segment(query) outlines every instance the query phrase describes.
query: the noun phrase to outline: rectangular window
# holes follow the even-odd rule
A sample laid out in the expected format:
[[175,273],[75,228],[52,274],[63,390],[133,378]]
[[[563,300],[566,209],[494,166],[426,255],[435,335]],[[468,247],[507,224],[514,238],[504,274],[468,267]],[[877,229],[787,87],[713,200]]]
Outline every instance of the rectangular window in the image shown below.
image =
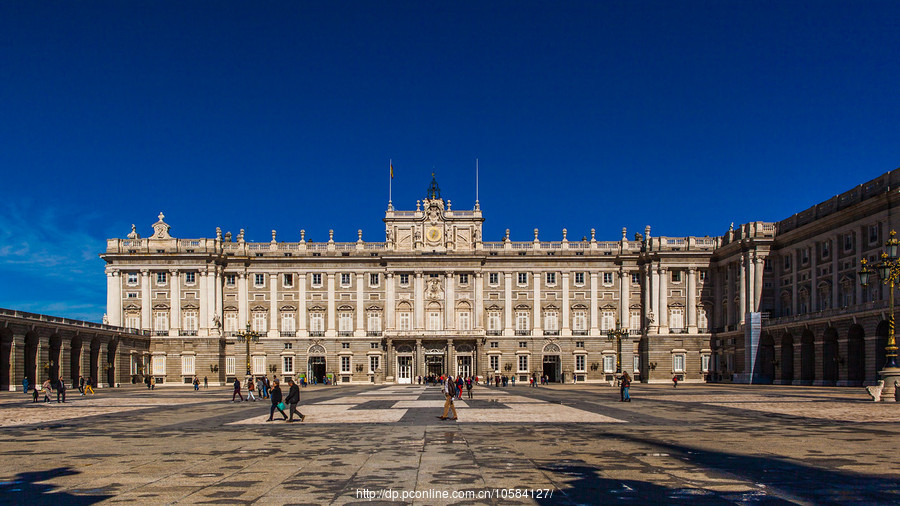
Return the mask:
[[493,349],[499,348],[499,342],[497,341],[494,341],[490,342],[490,348],[495,348]]
[[283,273],[283,286],[286,287],[292,287],[293,285],[293,274],[289,273],[285,273],[284,275]]
[[679,330],[684,328],[684,320],[683,316],[684,312],[683,308],[670,308],[670,320],[669,324],[670,328],[674,330],[678,329]]
[[370,275],[369,284],[374,287],[379,285],[380,277],[378,273],[371,273]]
[[529,356],[527,355],[518,355],[518,373],[526,373],[530,370],[528,368]]
[[296,332],[295,317],[294,313],[290,312],[288,313],[283,313],[282,316],[281,327],[281,331],[286,332]]
[[523,332],[530,330],[529,321],[529,317],[528,312],[516,312],[516,331]]
[[844,251],[851,251],[853,248],[853,234],[852,233],[844,235]]
[[528,281],[528,273],[520,272],[517,277],[517,283],[520,285],[527,285]]
[[134,329],[140,329],[140,315],[130,314],[126,316],[125,325],[127,328]]
[[408,286],[409,284],[409,274],[400,274],[399,277],[401,286]]
[[585,282],[585,273],[583,272],[576,272],[574,275],[574,281],[576,285],[583,285]]
[[641,317],[639,311],[631,311],[630,316],[629,328],[633,330],[640,330],[642,326],[641,325]]
[[350,343],[344,342],[345,343],[341,343],[342,347],[342,349],[350,349]]
[[260,333],[263,333],[267,331],[267,322],[266,313],[258,312],[253,313],[253,330]]
[[227,356],[225,360],[225,372],[226,376],[231,376],[235,375],[236,364],[236,360],[234,356]]
[[289,342],[285,342],[284,345],[284,349],[289,350],[293,348],[293,344]]
[[460,274],[459,277],[459,283],[462,285],[468,284],[469,280],[469,275],[467,274]]
[[194,332],[198,330],[198,323],[197,312],[193,311],[185,311],[183,314],[184,326],[184,330],[190,332]]
[[369,374],[373,374],[380,369],[380,356],[376,355],[372,355],[374,356],[369,356]]
[[680,283],[681,281],[681,271],[675,270],[673,270],[671,274],[672,276],[672,282],[675,283]]
[[783,257],[784,261],[784,269],[786,270],[790,269],[791,265],[791,255],[787,255]]
[[640,274],[638,273],[632,273],[631,276],[631,283],[634,284],[640,284]]
[[497,355],[492,355],[489,357],[490,369],[497,373],[499,373],[499,361],[500,357]]
[[441,319],[441,312],[432,311],[428,313],[428,318],[427,323],[428,325],[427,330],[442,330]]
[[500,322],[501,322],[500,311],[490,311],[488,314],[488,330],[493,331],[500,331],[501,327]]
[[586,324],[586,320],[585,311],[581,310],[577,310],[573,312],[573,330],[579,331],[583,331],[587,329]]
[[698,307],[698,317],[697,322],[698,330],[703,331],[703,332],[708,331],[708,323],[706,309],[702,307]]
[[878,225],[870,225],[868,228],[868,241],[870,245],[878,242],[878,233],[879,229]]
[[227,286],[234,286],[236,283],[236,275],[232,274],[227,274],[225,277],[226,281]]
[[193,272],[185,272],[185,284],[193,284],[196,282],[195,273]]
[[702,355],[701,358],[701,371],[705,373],[709,372],[710,356],[708,355]]
[[154,330],[158,332],[167,332],[169,329],[168,316],[168,312],[156,312],[154,319]]
[[601,317],[601,330],[606,331],[611,330],[615,328],[615,311],[611,310],[603,310]]
[[458,317],[458,329],[464,331],[471,330],[470,315],[470,311],[460,311]]
[[613,273],[609,272],[604,272],[603,274],[602,272],[603,278],[603,284],[606,285],[612,285],[613,283]]
[[674,372],[684,372],[685,358],[685,354],[677,354],[673,356]]
[[195,373],[195,355],[184,355],[181,357],[182,361],[182,376],[193,376]]
[[830,242],[826,241],[821,244],[821,257],[824,258],[828,258],[829,254],[829,243]]
[[294,356],[283,356],[282,359],[283,365],[282,363],[283,374],[293,374],[294,370],[293,366],[293,362]]
[[162,285],[166,284],[167,276],[166,278],[167,274],[166,272],[157,272],[156,275],[156,281],[158,285]]
[[700,270],[699,273],[699,279],[701,282],[706,280],[707,278],[707,271],[704,270]]
[[152,375],[166,375],[166,355],[153,355],[152,360]]
[[370,345],[370,349],[376,350],[380,348],[380,343],[378,342],[371,342]]
[[548,331],[555,331],[559,330],[558,321],[558,313],[554,311],[549,311],[545,313],[544,322],[544,329]]
[[321,287],[322,285],[322,274],[320,273],[313,273],[311,279],[312,286]]
[[549,285],[555,285],[556,283],[556,273],[554,272],[547,272],[546,275],[546,284]]
[[134,272],[131,272],[127,273],[127,284],[130,285],[136,285],[138,282],[138,273]]
[[380,313],[374,312],[369,312],[367,320],[367,330],[371,332],[377,332],[381,331],[381,318]]
[[519,341],[518,343],[518,347],[521,348],[527,348],[527,341]]
[[407,331],[411,330],[411,316],[410,312],[399,312],[399,331]]
[[131,298],[135,299],[139,298],[139,293],[137,292],[127,292],[126,294],[126,298],[133,299]]
[[262,375],[266,374],[266,357],[257,355],[252,357],[252,374],[257,375]]
[[351,357],[347,356],[341,356],[340,359],[341,369],[341,373],[345,374],[349,374],[351,371]]
[[615,355],[603,355],[603,371],[608,374],[616,372],[615,367]]
[[345,332],[352,331],[353,320],[352,319],[352,313],[346,312],[342,312],[338,314],[339,318],[339,331]]
[[257,287],[263,287],[265,284],[265,275],[260,273],[258,273],[254,275],[254,285]]
[[340,274],[340,282],[342,286],[349,286],[351,283],[351,277],[349,273],[344,273]]
[[575,355],[575,368],[576,372],[585,372],[586,356],[584,355]]
[[225,332],[234,332],[238,331],[238,315],[233,312],[229,312],[225,314],[224,327]]
[[499,283],[499,274],[497,273],[489,273],[489,284],[492,285],[498,285]]
[[640,370],[640,360],[639,355],[635,354],[634,356],[633,354],[633,372],[639,372]]
[[584,341],[576,341],[575,346],[577,348],[584,348]]

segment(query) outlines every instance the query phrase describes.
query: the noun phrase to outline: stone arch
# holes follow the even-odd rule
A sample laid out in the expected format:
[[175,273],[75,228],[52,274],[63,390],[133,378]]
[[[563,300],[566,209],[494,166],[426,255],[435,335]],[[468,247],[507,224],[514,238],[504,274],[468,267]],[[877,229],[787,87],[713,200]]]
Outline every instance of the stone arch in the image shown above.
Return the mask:
[[396,353],[411,353],[414,351],[412,346],[407,344],[403,344],[405,345],[401,345],[396,348]]
[[794,377],[794,342],[793,337],[788,331],[782,336],[781,343],[781,380],[782,384],[792,384]]
[[555,343],[547,343],[543,348],[542,353],[547,354],[556,354],[561,353],[561,350],[559,346]]
[[813,334],[808,328],[802,332],[800,341],[801,349],[800,379],[803,384],[811,384],[815,379],[815,339]]
[[8,327],[0,328],[0,390],[11,390],[15,383],[12,373],[12,350],[13,336],[11,331]]
[[315,355],[319,355],[323,356],[327,353],[325,349],[322,345],[314,344],[308,348],[307,355],[311,356]]
[[49,337],[48,373],[51,384],[55,385],[59,378],[59,374],[61,367],[61,351],[62,339],[58,334],[54,334]]
[[885,366],[887,360],[886,353],[886,347],[888,343],[888,338],[890,330],[890,322],[883,320],[876,326],[876,337],[875,360],[876,372],[882,370]]
[[829,385],[835,385],[838,379],[839,373],[839,366],[838,331],[833,327],[829,327],[824,331],[823,342],[822,364],[823,374],[823,381]]
[[71,339],[70,350],[70,375],[74,386],[78,383],[78,378],[82,375],[81,368],[81,361],[83,344],[83,340],[81,334],[77,334]]
[[774,338],[768,333],[761,335],[759,347],[757,353],[757,365],[759,373],[759,383],[769,384],[773,383],[775,378],[775,347]]
[[91,386],[96,387],[99,382],[100,350],[101,346],[101,341],[99,336],[94,336],[91,342],[90,349],[90,355],[88,373]]
[[37,385],[39,377],[38,370],[38,364],[39,338],[36,332],[31,331],[25,334],[24,343],[24,377],[28,379],[30,385]]
[[865,349],[864,330],[862,326],[858,324],[851,324],[848,334],[847,356],[848,374],[847,379],[857,385],[861,385],[865,380],[866,369],[865,366]]

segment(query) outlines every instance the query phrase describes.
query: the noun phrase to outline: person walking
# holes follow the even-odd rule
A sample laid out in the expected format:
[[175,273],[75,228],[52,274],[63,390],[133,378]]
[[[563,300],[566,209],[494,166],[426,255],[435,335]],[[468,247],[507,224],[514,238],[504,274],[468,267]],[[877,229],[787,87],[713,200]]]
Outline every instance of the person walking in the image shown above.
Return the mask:
[[473,381],[471,377],[467,377],[465,382],[467,393],[467,398],[472,400],[473,396],[472,391],[473,385]]
[[81,397],[85,395],[85,380],[83,376],[79,375],[78,382],[78,389],[80,393]]
[[208,377],[206,376],[204,376],[203,385],[204,385],[204,389],[207,389],[208,387]]
[[261,377],[257,380],[256,384],[258,393],[260,397],[264,399],[268,397],[268,389],[266,388],[266,384],[267,376],[265,377]]
[[673,383],[673,388],[677,388],[678,380],[678,376],[676,375],[674,375],[672,379]]
[[251,400],[255,402],[257,400],[254,394],[255,386],[255,379],[251,376],[247,381],[248,396],[247,399],[249,401]]
[[43,402],[46,403],[50,403],[51,401],[50,397],[51,383],[49,379],[48,379],[44,381],[42,385],[42,389],[44,396]]
[[65,383],[61,377],[57,381],[57,403],[65,403],[66,390]]
[[199,379],[195,376],[193,380],[193,386],[195,391],[198,391],[199,389]]
[[94,391],[92,385],[92,378],[88,377],[85,382],[84,391],[85,389],[85,394],[89,392],[92,395],[94,395]]
[[458,375],[456,379],[456,394],[457,399],[461,400],[462,398],[462,392],[464,384],[464,381],[461,375]]
[[150,390],[155,390],[156,380],[154,376],[151,376],[149,386]]
[[288,420],[288,416],[284,412],[283,395],[278,380],[274,378],[272,388],[270,392],[271,407],[270,408],[270,417],[265,421],[269,422],[273,421],[273,416],[276,409],[280,412],[284,420]]
[[300,400],[300,390],[298,385],[290,378],[288,382],[290,386],[288,395],[284,402],[289,405],[290,409],[288,422],[293,422],[294,418],[293,417],[295,413],[299,416],[301,422],[304,422],[305,416],[297,410],[297,406]]
[[40,388],[39,390],[37,383],[36,382],[32,389],[33,391],[33,403],[37,403],[38,402],[39,392]]
[[627,372],[623,372],[620,381],[620,402],[630,402],[631,400],[629,390],[631,382],[631,378]]
[[27,377],[26,377],[24,378],[23,379],[23,388],[24,392],[27,396],[28,393],[29,387],[29,382]]
[[244,399],[241,393],[241,382],[236,377],[233,384],[234,391],[233,389],[233,393],[232,402],[235,402],[234,398],[237,396],[242,400],[240,401],[244,401]]
[[455,395],[455,383],[448,378],[448,380],[443,382],[442,391],[445,396],[445,403],[442,415],[437,418],[447,421],[449,412],[452,411],[453,417],[449,420],[457,420],[458,415],[455,407],[453,403],[453,399]]

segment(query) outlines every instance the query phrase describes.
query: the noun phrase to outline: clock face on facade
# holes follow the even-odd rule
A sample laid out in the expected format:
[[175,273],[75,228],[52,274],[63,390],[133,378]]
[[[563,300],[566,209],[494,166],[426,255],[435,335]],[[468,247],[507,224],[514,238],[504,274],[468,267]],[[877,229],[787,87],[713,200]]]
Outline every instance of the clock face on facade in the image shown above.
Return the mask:
[[436,242],[440,240],[442,235],[441,229],[437,227],[430,227],[426,233],[426,237],[429,242]]

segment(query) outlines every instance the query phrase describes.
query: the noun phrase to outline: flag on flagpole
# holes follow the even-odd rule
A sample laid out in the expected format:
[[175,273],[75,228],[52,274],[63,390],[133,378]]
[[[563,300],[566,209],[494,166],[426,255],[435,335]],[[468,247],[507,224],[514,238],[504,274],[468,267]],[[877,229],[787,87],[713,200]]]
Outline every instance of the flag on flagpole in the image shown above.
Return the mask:
[[392,167],[392,162],[390,162],[390,177],[392,180],[394,176],[393,165]]

